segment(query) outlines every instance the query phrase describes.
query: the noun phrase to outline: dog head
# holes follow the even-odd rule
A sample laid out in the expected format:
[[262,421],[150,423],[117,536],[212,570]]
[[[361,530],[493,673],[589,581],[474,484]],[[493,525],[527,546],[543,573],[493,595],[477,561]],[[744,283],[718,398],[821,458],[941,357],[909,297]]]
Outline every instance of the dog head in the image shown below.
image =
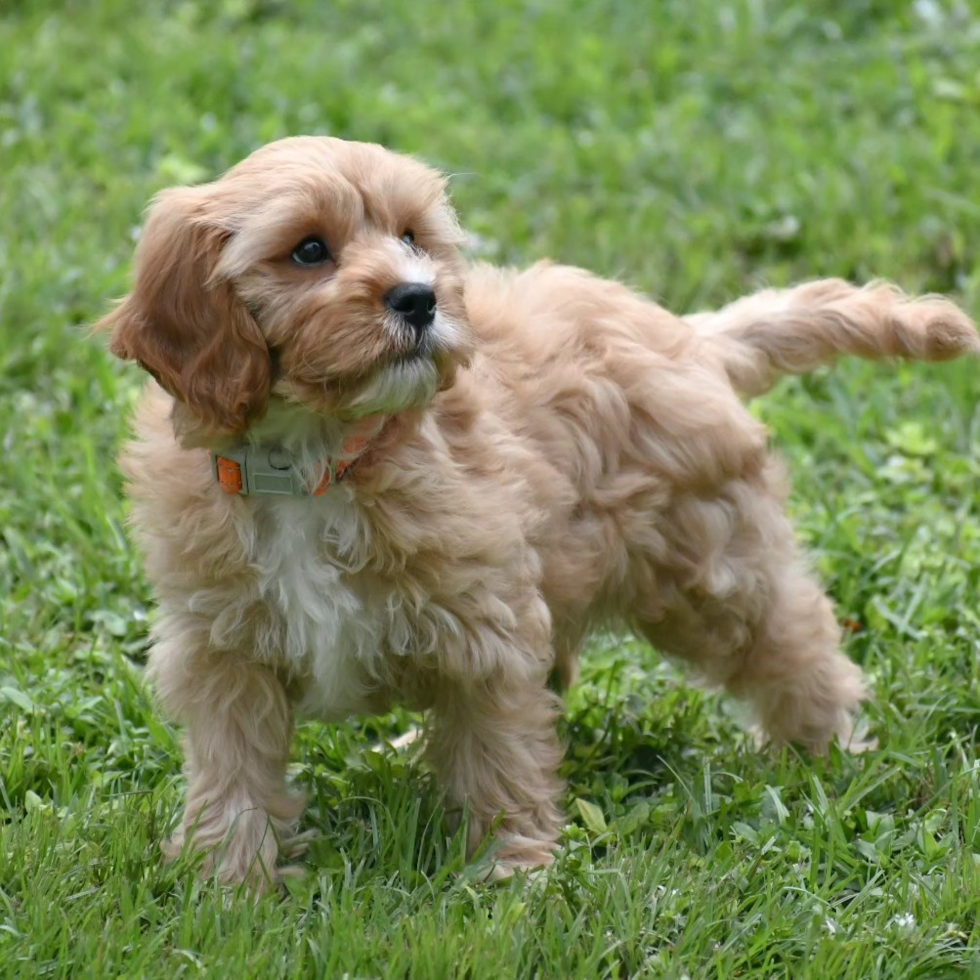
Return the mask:
[[177,401],[175,422],[180,430],[209,436],[240,434],[265,413],[271,395],[341,419],[398,411],[426,404],[468,358],[470,347],[458,246],[463,237],[445,193],[445,178],[418,162],[376,146],[320,137],[296,137],[264,146],[212,184],[164,190],[154,201],[137,251],[134,289],[98,327],[112,331],[110,348],[118,357],[138,361]]

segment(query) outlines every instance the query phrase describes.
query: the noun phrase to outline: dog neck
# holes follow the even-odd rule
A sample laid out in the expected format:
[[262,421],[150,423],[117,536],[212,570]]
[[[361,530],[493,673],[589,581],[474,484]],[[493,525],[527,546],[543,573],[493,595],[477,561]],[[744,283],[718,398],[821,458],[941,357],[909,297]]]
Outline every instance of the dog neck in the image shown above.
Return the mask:
[[386,415],[376,414],[352,421],[320,416],[301,407],[274,400],[264,418],[250,429],[238,443],[211,449],[212,472],[215,480],[226,493],[245,496],[321,496],[345,478],[380,434],[389,420]]

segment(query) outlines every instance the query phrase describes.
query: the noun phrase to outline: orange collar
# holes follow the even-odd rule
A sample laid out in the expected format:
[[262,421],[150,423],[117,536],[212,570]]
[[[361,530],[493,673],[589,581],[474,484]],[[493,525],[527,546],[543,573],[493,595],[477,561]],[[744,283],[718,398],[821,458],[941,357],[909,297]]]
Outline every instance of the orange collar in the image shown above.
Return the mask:
[[224,492],[242,496],[262,495],[321,496],[332,486],[342,481],[369,448],[370,443],[383,429],[387,419],[381,415],[368,417],[356,423],[342,439],[340,452],[324,459],[324,473],[316,487],[311,491],[291,452],[280,446],[248,443],[240,447],[210,453],[213,478]]

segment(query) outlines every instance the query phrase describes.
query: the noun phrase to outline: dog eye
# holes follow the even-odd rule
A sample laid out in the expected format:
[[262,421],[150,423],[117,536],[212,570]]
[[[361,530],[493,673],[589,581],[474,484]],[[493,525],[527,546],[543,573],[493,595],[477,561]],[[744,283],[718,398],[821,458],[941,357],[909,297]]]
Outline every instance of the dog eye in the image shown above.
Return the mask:
[[412,230],[406,230],[401,237],[401,241],[410,246],[410,247],[414,247],[415,243],[415,236]]
[[304,266],[315,266],[323,263],[330,259],[330,252],[321,237],[311,236],[302,241],[292,252],[292,259],[298,264]]

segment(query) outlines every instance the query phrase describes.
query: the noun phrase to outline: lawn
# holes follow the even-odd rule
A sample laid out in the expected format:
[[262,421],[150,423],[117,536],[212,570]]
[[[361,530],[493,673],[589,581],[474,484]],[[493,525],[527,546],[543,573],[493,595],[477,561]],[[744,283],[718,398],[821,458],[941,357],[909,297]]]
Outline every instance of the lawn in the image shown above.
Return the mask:
[[464,862],[417,752],[372,751],[410,723],[403,714],[332,727],[305,724],[294,749],[294,778],[311,796],[304,827],[320,834],[285,898],[252,904],[163,861],[155,844],[177,816],[181,790],[179,736],[156,716],[141,679],[152,600],[127,534],[115,454],[142,379],[113,362],[85,330],[127,286],[133,240],[144,202],[161,186],[213,176],[268,139],[306,131],[383,142],[445,167],[475,254],[517,264],[549,256],[622,278],[682,311],[722,302],[755,286],[829,274],[947,292],[980,315],[980,13],[966,0],[730,0],[552,0],[436,3],[431,0],[171,0],[6,0],[0,7],[0,869],[0,977],[367,977],[456,978],[732,977],[903,978],[980,977],[980,772],[977,753],[980,526],[976,363],[903,368],[854,364],[781,386],[757,406],[795,471],[794,516],[838,605],[849,649],[875,685],[866,716],[880,747],[862,757],[759,753],[730,702],[691,687],[650,649],[618,636],[597,639],[565,717],[568,825],[558,866],[536,880],[483,886]]

